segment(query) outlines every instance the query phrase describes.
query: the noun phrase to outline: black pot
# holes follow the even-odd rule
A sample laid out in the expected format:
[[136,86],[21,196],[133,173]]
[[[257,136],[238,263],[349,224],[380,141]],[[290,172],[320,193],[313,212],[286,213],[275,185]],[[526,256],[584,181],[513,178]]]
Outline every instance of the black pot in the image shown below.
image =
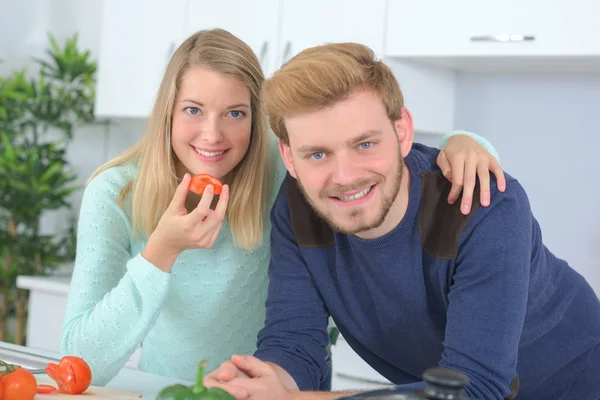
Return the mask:
[[460,372],[454,370],[442,368],[432,368],[425,371],[423,378],[425,382],[425,390],[412,391],[390,388],[392,389],[383,389],[365,392],[358,394],[337,399],[339,400],[358,400],[362,399],[381,400],[466,400],[464,389],[468,382],[468,378]]

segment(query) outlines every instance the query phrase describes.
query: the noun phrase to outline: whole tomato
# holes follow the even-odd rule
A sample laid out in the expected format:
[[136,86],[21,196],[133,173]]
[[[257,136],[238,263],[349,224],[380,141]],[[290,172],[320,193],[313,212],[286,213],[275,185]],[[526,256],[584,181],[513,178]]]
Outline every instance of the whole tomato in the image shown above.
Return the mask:
[[59,390],[67,394],[81,394],[90,386],[92,378],[91,370],[88,364],[81,358],[73,356],[63,356],[59,364],[49,363],[45,369],[48,376],[56,382]]
[[20,367],[17,367],[11,372],[6,373],[1,377],[0,382],[1,389],[0,398],[8,399],[33,400],[37,391],[37,382],[34,376],[28,371]]

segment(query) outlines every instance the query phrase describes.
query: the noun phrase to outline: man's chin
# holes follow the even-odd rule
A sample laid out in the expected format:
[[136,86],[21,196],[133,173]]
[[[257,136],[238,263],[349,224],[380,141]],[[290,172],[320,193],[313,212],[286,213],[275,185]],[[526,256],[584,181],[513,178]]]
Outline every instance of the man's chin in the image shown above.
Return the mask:
[[[377,220],[373,219],[373,220],[368,221],[363,218],[359,220],[352,216],[348,215],[344,217],[331,217],[331,213],[329,216],[325,218],[325,220],[331,228],[340,233],[348,235],[353,235],[368,231],[376,228],[382,224]],[[351,220],[355,219],[354,221]]]

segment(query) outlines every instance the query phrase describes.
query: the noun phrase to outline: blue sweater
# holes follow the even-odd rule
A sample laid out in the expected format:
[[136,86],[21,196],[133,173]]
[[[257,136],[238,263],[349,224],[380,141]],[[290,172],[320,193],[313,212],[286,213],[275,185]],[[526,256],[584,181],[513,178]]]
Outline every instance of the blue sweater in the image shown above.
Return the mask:
[[600,351],[595,351],[600,341],[600,302],[587,282],[564,261],[556,257],[544,246],[539,225],[533,216],[526,194],[518,181],[507,175],[507,191],[498,192],[492,180],[492,204],[488,207],[478,207],[478,191],[474,196],[474,208],[468,217],[459,212],[460,201],[451,206],[446,202],[450,184],[442,176],[435,162],[439,150],[416,144],[406,160],[410,173],[410,193],[407,211],[401,223],[391,232],[372,241],[334,232],[313,213],[290,176],[284,181],[272,211],[271,256],[265,328],[259,332],[257,358],[278,364],[290,373],[302,390],[315,390],[329,371],[326,361],[327,319],[330,314],[350,346],[377,371],[402,388],[420,388],[423,370],[436,365],[457,369],[469,377],[467,395],[477,399],[509,399],[518,392],[520,400],[559,399],[579,390],[587,395],[600,388]]

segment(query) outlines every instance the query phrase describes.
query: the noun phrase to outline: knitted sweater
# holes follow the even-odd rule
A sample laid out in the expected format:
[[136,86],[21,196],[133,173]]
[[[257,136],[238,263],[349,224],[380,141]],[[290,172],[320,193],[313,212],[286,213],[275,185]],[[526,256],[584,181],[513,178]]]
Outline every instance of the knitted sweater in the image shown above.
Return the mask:
[[[93,179],[84,191],[78,224],[77,253],[68,299],[61,341],[61,353],[80,356],[88,362],[92,370],[93,385],[105,385],[117,374],[138,347],[143,347],[138,367],[144,371],[185,380],[195,380],[198,363],[203,357],[208,360],[207,373],[235,354],[251,354],[255,351],[257,334],[264,322],[268,277],[270,221],[266,212],[263,244],[250,252],[234,246],[228,223],[224,222],[218,238],[211,249],[186,250],[177,258],[171,273],[164,273],[140,255],[148,238],[133,236],[130,201],[122,209],[117,203],[121,189],[135,177],[136,167],[132,164],[107,169]],[[273,203],[286,172],[274,141],[271,147],[271,158],[276,166],[269,208]],[[496,157],[495,149],[484,139],[470,134]]]

